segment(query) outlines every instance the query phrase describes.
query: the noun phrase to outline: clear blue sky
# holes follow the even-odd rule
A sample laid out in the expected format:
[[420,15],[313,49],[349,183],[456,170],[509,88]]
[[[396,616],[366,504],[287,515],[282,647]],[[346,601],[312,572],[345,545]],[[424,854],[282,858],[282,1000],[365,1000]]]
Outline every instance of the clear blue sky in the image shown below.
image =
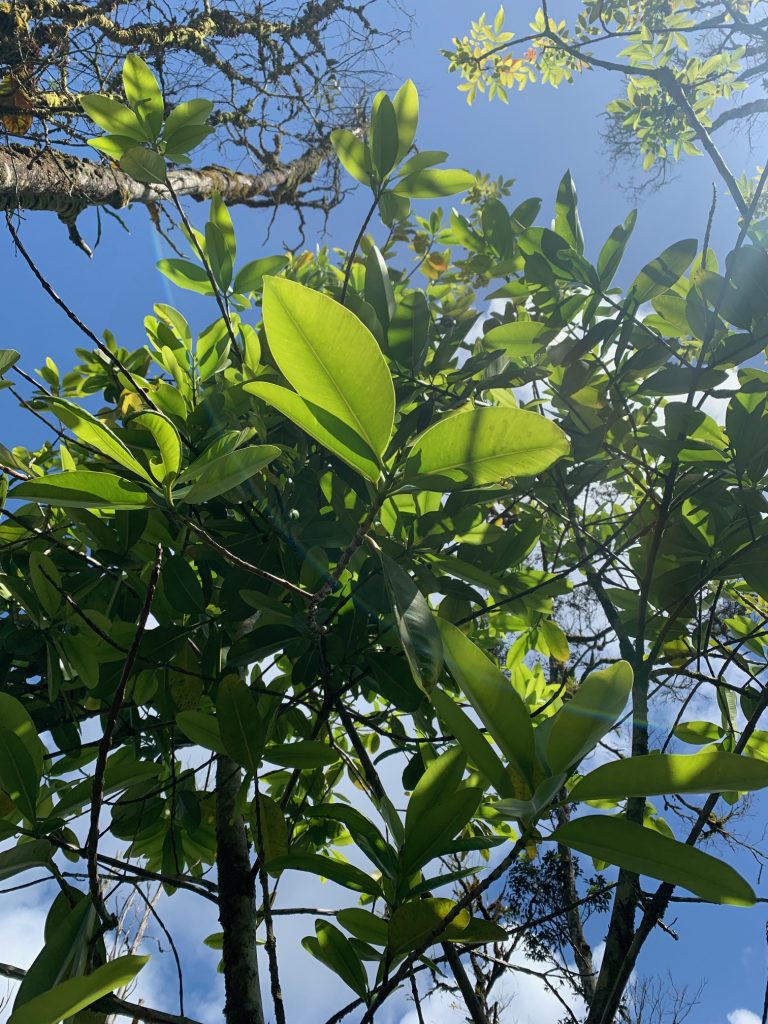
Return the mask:
[[[616,83],[602,74],[588,74],[570,88],[530,87],[506,107],[481,100],[469,109],[438,53],[483,7],[458,0],[410,0],[416,11],[410,34],[387,60],[395,83],[409,76],[415,80],[422,98],[422,119],[418,139],[421,148],[450,150],[450,164],[516,179],[515,202],[536,194],[544,199],[544,216],[549,216],[558,180],[569,167],[578,187],[589,255],[594,255],[612,228],[638,202],[624,187],[637,167],[611,167],[599,138],[600,114]],[[69,243],[64,229],[53,215],[28,215],[22,226],[23,238],[46,276],[96,333],[108,327],[122,344],[131,347],[144,343],[142,321],[155,301],[170,301],[202,317],[208,312],[191,294],[174,291],[154,269],[154,260],[164,253],[143,209],[125,213],[130,236],[108,217],[103,220],[104,241],[90,262]],[[651,942],[640,966],[643,974],[671,971],[679,985],[707,982],[702,1004],[688,1020],[693,1024],[724,1024],[736,1008],[761,1009],[766,964],[763,910],[681,908],[674,926],[680,941],[661,935]],[[49,354],[65,371],[73,360],[73,348],[84,341],[42,292],[1,232],[3,345],[21,350],[24,368],[31,372]],[[625,262],[627,277],[670,243],[687,236],[702,237],[711,198],[713,171],[705,157],[682,164],[678,178],[659,192],[642,195],[637,229]],[[297,231],[293,215],[280,215],[266,240],[267,213],[241,210],[235,213],[240,250],[253,258],[296,243]],[[362,187],[330,217],[325,243],[345,247],[352,243],[365,208],[366,194]],[[19,413],[7,392],[3,393],[1,441],[10,446],[21,441],[30,445],[43,438],[34,422]],[[713,234],[714,248],[723,256],[735,239],[737,229],[732,204],[720,185],[721,197]],[[751,170],[762,161],[759,149],[750,156],[744,137],[726,138],[724,147],[735,170]],[[515,27],[522,31],[537,5],[529,0],[513,0]],[[765,803],[756,803],[749,826],[755,843],[762,841]],[[96,217],[90,212],[82,218],[83,235],[94,238]],[[752,861],[739,854],[736,863],[754,880],[756,872]],[[554,12],[568,17],[580,4],[566,0]],[[313,245],[320,222],[309,220],[307,242]],[[751,1024],[750,1019],[741,1017],[730,1024]],[[202,207],[193,212],[203,221]]]

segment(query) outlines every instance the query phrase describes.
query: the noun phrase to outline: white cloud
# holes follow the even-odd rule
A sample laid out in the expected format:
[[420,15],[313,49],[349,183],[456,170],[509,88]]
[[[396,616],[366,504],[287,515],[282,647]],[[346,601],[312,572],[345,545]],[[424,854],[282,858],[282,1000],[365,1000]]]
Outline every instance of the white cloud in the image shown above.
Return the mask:
[[760,1019],[756,1013],[746,1009],[737,1009],[727,1014],[727,1018],[728,1024],[760,1024]]

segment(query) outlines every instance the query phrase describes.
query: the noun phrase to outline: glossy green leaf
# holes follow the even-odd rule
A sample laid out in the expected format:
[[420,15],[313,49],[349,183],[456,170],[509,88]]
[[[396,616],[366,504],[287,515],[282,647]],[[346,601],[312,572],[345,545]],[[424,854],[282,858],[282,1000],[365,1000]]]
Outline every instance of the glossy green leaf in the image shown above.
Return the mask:
[[345,422],[321,406],[305,401],[293,391],[267,382],[252,382],[244,385],[245,391],[261,399],[280,412],[331,452],[373,483],[378,482],[381,472],[379,459],[362,438]]
[[40,777],[32,757],[24,741],[14,732],[0,724],[0,789],[4,790],[22,813],[30,821],[35,821],[37,797],[40,784]]
[[339,160],[350,175],[363,184],[370,185],[373,168],[369,147],[356,135],[347,129],[336,129],[331,134],[331,141],[335,152]]
[[474,723],[449,695],[435,686],[429,695],[440,719],[444,724],[448,732],[455,737],[469,761],[480,770],[501,797],[512,797],[514,793],[514,785],[503,763],[494,749]]
[[163,97],[154,74],[144,60],[135,53],[129,53],[123,64],[122,77],[126,98],[149,138],[154,139],[158,137],[162,128],[164,111]]
[[410,576],[396,562],[381,553],[381,559],[385,580],[402,646],[415,681],[425,693],[429,692],[439,677],[443,662],[442,643],[433,614],[427,602]]
[[259,804],[257,819],[254,800],[254,807],[251,813],[250,819],[257,849],[264,858],[265,865],[269,868],[270,862],[277,857],[288,854],[290,837],[288,826],[284,815],[278,803],[261,792],[258,796]]
[[393,104],[396,116],[398,143],[396,162],[400,162],[408,153],[415,139],[419,115],[419,98],[417,88],[409,78],[400,88],[394,97]]
[[153,459],[150,464],[150,470],[161,485],[171,481],[177,477],[181,466],[182,456],[182,445],[179,433],[172,421],[162,413],[150,409],[137,414],[130,420],[131,424],[141,426],[151,433],[155,441],[160,456],[159,461]]
[[620,661],[606,669],[594,671],[581,683],[573,696],[557,713],[550,731],[546,752],[546,759],[552,772],[563,771],[579,761],[596,746],[600,739],[612,729],[624,710],[632,690],[633,672],[628,662]]
[[254,776],[258,774],[263,756],[266,733],[265,727],[259,715],[256,696],[249,688],[243,679],[230,675],[225,678],[219,686],[216,705],[217,717],[222,741],[229,756]]
[[0,376],[4,376],[20,359],[20,353],[12,349],[0,349]]
[[601,249],[598,259],[597,270],[603,288],[607,288],[611,283],[621,263],[626,247],[634,228],[637,218],[637,211],[633,209],[622,224],[615,227]]
[[156,265],[158,270],[179,287],[205,295],[213,295],[213,290],[208,275],[203,267],[188,260],[173,258],[159,260]]
[[756,898],[751,886],[729,865],[695,848],[664,836],[655,831],[620,818],[597,815],[588,815],[570,821],[554,830],[550,839],[596,859],[684,888],[707,901],[738,906],[753,906]]
[[306,872],[326,878],[354,891],[376,896],[380,896],[380,888],[377,882],[362,870],[349,864],[319,854],[292,852],[285,856],[274,859],[270,866],[270,871],[295,870]]
[[369,144],[373,165],[380,180],[384,179],[394,166],[397,160],[399,148],[398,119],[393,103],[385,92],[378,92],[374,98],[372,105],[370,119]]
[[[52,558],[39,551],[32,551],[29,558],[29,580],[41,605],[49,618],[55,617],[61,606],[63,599],[61,592],[61,580],[59,572]],[[5,721],[1,717],[0,721]]]
[[601,799],[623,799],[627,797],[669,794],[718,793],[733,791],[751,792],[768,786],[768,764],[755,758],[719,751],[685,755],[672,755],[656,753],[613,761],[600,766],[581,779],[571,791],[570,798],[574,801]]
[[375,945],[385,946],[388,941],[388,922],[367,910],[356,907],[338,911],[336,915],[337,922],[354,936],[362,941]]
[[194,99],[181,103],[172,109],[165,123],[163,131],[163,137],[169,150],[176,152],[183,147],[180,140],[191,127],[199,127],[204,126],[213,109],[212,101],[204,99]]
[[271,256],[257,259],[249,262],[242,266],[235,276],[233,284],[234,292],[242,294],[261,290],[265,276],[278,274],[289,264],[286,256]]
[[440,617],[438,623],[443,642],[446,664],[482,722],[510,764],[526,779],[531,779],[534,755],[534,737],[533,728],[527,707],[508,679],[483,651],[479,648],[455,626]]
[[47,404],[64,425],[70,429],[80,440],[94,448],[108,459],[117,463],[147,482],[153,484],[152,476],[113,431],[90,413],[71,402],[58,398],[49,398]]
[[[227,492],[251,479],[280,454],[280,449],[273,445],[252,445],[220,456],[204,464],[196,474],[192,483],[174,491],[174,499],[190,504],[204,503]],[[185,474],[185,481],[190,478]]]
[[27,842],[22,842],[11,848],[0,852],[0,880],[4,880],[26,870],[33,868],[47,867],[50,863],[54,852],[50,843],[44,839],[34,839]]
[[137,146],[125,151],[119,161],[120,169],[137,181],[147,184],[162,184],[166,183],[167,173],[166,163],[163,156],[155,151],[141,146]]
[[471,916],[469,910],[463,908],[448,925],[441,927],[448,914],[452,912],[456,905],[456,901],[446,898],[428,898],[407,903],[397,908],[392,915],[389,926],[389,948],[393,955],[405,953],[418,948],[438,931],[433,942],[450,941],[460,941],[462,934],[469,924]]
[[37,996],[14,1011],[7,1024],[57,1024],[93,1003],[102,997],[130,983],[149,960],[149,956],[125,955],[107,962],[87,975],[62,982],[49,991]]
[[631,290],[638,304],[646,302],[665,291],[675,284],[688,268],[696,255],[698,244],[697,239],[687,239],[676,243],[664,250],[658,257],[647,264],[638,275],[633,283]]
[[132,509],[143,508],[152,504],[149,495],[132,481],[102,471],[74,470],[29,480],[15,487],[9,496],[18,499],[23,499],[57,507]]
[[545,347],[547,341],[552,337],[552,333],[546,324],[533,321],[516,321],[494,327],[483,336],[483,344],[489,348],[503,351],[513,362],[522,358],[533,360],[537,354]]
[[337,750],[326,744],[319,741],[305,740],[300,740],[289,743],[275,744],[267,746],[263,753],[264,760],[270,763],[290,768],[313,769],[336,763],[340,756]]
[[424,292],[415,291],[407,294],[397,304],[390,322],[387,334],[387,346],[390,356],[412,373],[418,373],[423,365],[429,343],[430,333],[430,316],[429,305]]
[[137,141],[146,141],[146,134],[135,113],[126,106],[105,96],[97,94],[87,94],[79,97],[80,105],[88,116],[101,128],[110,134],[128,137]]
[[15,734],[25,747],[31,758],[38,777],[42,775],[45,749],[32,720],[22,702],[9,694],[0,693],[0,722],[3,728]]
[[30,1000],[51,990],[66,978],[71,968],[73,959],[79,955],[88,937],[89,932],[96,920],[95,910],[90,899],[84,896],[73,908],[68,910],[63,920],[54,928],[20,984],[14,1004],[14,1010],[18,1009]]
[[566,171],[559,185],[556,200],[554,230],[560,237],[564,238],[580,256],[584,250],[584,238],[579,219],[577,207],[577,197],[574,183],[570,171]]
[[391,189],[395,194],[409,198],[438,198],[450,196],[467,191],[476,184],[476,176],[464,170],[426,168],[408,175],[398,181]]
[[394,879],[397,874],[397,853],[386,841],[377,827],[358,810],[346,804],[337,802],[330,804],[320,804],[313,807],[311,813],[312,817],[339,821],[347,828],[355,843],[374,865],[389,877]]
[[491,407],[459,412],[442,419],[425,431],[412,447],[405,466],[405,481],[423,489],[443,491],[500,482],[514,477],[533,476],[543,471],[570,451],[566,436],[554,423],[535,413],[511,408]]
[[362,999],[366,999],[368,990],[367,978],[361,961],[349,939],[329,921],[315,921],[316,939],[302,940],[305,949],[331,969]]
[[389,328],[390,322],[394,314],[396,305],[391,282],[386,264],[380,251],[376,245],[372,245],[367,255],[365,267],[365,300],[373,307],[380,322],[386,332]]
[[394,389],[388,368],[376,340],[356,316],[330,297],[292,281],[271,277],[265,280],[263,309],[268,341],[274,358],[283,374],[302,399],[327,411],[345,423],[380,457],[389,443],[394,415]]
[[228,751],[221,736],[218,720],[209,713],[197,710],[180,711],[176,716],[176,722],[178,727],[185,736],[194,743],[214,752],[227,755]]

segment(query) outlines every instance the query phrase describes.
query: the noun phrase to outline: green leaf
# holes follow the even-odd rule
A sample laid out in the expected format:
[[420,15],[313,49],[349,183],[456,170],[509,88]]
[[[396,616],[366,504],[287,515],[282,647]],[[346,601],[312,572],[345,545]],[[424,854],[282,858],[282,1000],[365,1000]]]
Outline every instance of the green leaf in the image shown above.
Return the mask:
[[679,885],[707,901],[746,907],[754,905],[756,897],[748,883],[729,865],[695,848],[664,836],[653,830],[620,818],[597,815],[586,815],[561,825],[551,834],[550,839],[589,856],[618,866],[635,873],[646,875],[674,885]]
[[398,176],[405,177],[408,175],[427,168],[432,167],[443,162],[447,159],[448,155],[447,151],[419,151],[398,167]]
[[40,783],[40,775],[36,769],[33,759],[25,744],[17,734],[4,726],[0,726],[0,789],[4,790],[22,813],[30,821],[34,821],[36,817],[37,796]]
[[370,481],[376,483],[381,475],[380,460],[361,437],[344,422],[320,406],[303,400],[298,394],[286,388],[266,382],[251,382],[243,386],[245,391],[261,399],[280,412],[300,428]]
[[29,558],[29,578],[36,595],[49,619],[55,617],[62,603],[62,596],[60,590],[56,588],[61,586],[61,580],[60,575],[53,560],[40,551],[32,551]]
[[126,151],[119,160],[120,169],[139,182],[149,184],[165,184],[167,176],[167,170],[165,160],[162,155],[153,150],[148,149],[142,146],[136,146]]
[[503,407],[473,409],[447,416],[426,430],[413,444],[405,466],[405,481],[426,490],[447,491],[461,487],[497,483],[513,477],[533,476],[543,471],[570,451],[566,436],[558,426],[536,413]]
[[407,155],[415,139],[419,115],[419,98],[417,88],[409,78],[400,88],[394,97],[393,104],[396,116],[398,140],[398,147],[396,159],[398,163]]
[[178,727],[186,737],[194,743],[214,752],[227,755],[228,751],[222,739],[218,721],[213,715],[197,710],[188,710],[177,713],[176,722]]
[[336,803],[315,805],[310,812],[313,818],[336,820],[346,827],[357,846],[382,873],[392,879],[396,878],[398,871],[397,853],[386,841],[376,826],[358,810],[346,804]]
[[355,907],[338,911],[336,915],[336,921],[356,938],[373,945],[386,946],[388,941],[388,922],[367,910]]
[[372,245],[368,254],[365,267],[365,288],[364,295],[365,299],[373,308],[383,328],[387,332],[396,307],[394,295],[386,264],[379,249],[376,245]]
[[362,963],[350,940],[337,928],[328,921],[315,921],[316,939],[309,938],[301,940],[304,948],[338,975],[361,999],[366,1000],[368,993],[367,977]]
[[446,663],[455,680],[461,687],[475,711],[513,768],[529,781],[532,777],[534,754],[534,737],[533,728],[527,707],[510,682],[496,665],[468,638],[456,626],[439,617],[438,623],[443,642]]
[[266,735],[266,728],[260,717],[256,697],[242,678],[230,675],[224,678],[219,687],[216,705],[217,717],[222,741],[229,756],[254,776],[258,775],[264,750]]
[[113,431],[90,413],[71,402],[53,397],[47,400],[47,404],[63,424],[69,428],[80,440],[96,449],[100,453],[112,461],[117,463],[150,484],[154,483],[151,475]]
[[4,880],[30,868],[48,867],[53,856],[53,848],[46,839],[35,839],[28,842],[22,842],[10,849],[0,852],[0,880]]
[[323,855],[299,852],[292,852],[282,857],[275,858],[270,865],[271,872],[286,870],[298,870],[326,878],[354,891],[378,897],[382,894],[378,883],[361,869]]
[[571,791],[569,798],[574,801],[599,799],[620,800],[627,797],[675,794],[721,793],[729,791],[751,792],[768,786],[768,763],[745,756],[718,751],[686,755],[670,755],[657,753],[627,758],[600,766],[581,779]]
[[192,484],[174,490],[174,498],[189,504],[201,504],[229,491],[251,479],[280,454],[280,449],[273,445],[252,445],[220,456],[204,464],[196,474]]
[[549,650],[551,656],[562,663],[566,663],[570,657],[570,652],[566,636],[557,623],[550,619],[546,619],[541,622],[540,627],[541,634]]
[[124,88],[127,100],[145,131],[149,139],[154,140],[158,137],[163,125],[164,106],[163,97],[156,79],[150,68],[137,54],[131,53],[125,58],[122,75]]
[[678,724],[673,730],[676,738],[687,744],[703,746],[712,743],[718,743],[724,735],[722,728],[709,721],[693,721]]
[[380,553],[384,576],[401,642],[415,681],[425,693],[429,692],[439,677],[443,662],[442,643],[433,614],[427,602],[410,576],[395,561]]
[[327,744],[319,741],[305,740],[301,740],[288,743],[268,745],[263,753],[263,759],[270,763],[290,768],[313,769],[330,765],[335,763],[339,760],[340,754]]
[[213,109],[213,101],[202,99],[195,99],[181,103],[173,108],[166,120],[163,132],[163,138],[169,150],[176,152],[181,148],[185,148],[179,140],[183,133],[190,128],[204,126]]
[[137,141],[148,141],[146,133],[134,112],[124,105],[107,97],[98,94],[82,95],[79,100],[81,106],[87,115],[101,128],[112,135],[125,136]]
[[0,349],[0,376],[4,376],[20,359],[20,353],[12,349]]
[[150,468],[155,478],[161,485],[171,481],[177,477],[181,466],[182,456],[182,445],[179,433],[172,421],[162,413],[152,410],[148,410],[139,413],[132,417],[130,422],[145,428],[151,433],[156,443],[160,456],[160,462],[152,460],[150,464]]
[[522,358],[532,360],[545,347],[546,343],[552,336],[552,332],[545,324],[533,321],[515,321],[492,328],[482,338],[484,347],[503,351],[513,362]]
[[476,180],[476,176],[464,170],[427,168],[405,176],[393,186],[392,190],[395,194],[410,198],[440,198],[462,193],[474,187]]
[[555,207],[556,213],[555,217],[554,230],[560,237],[564,238],[579,255],[583,254],[584,248],[584,239],[577,211],[577,196],[573,180],[569,171],[567,171],[559,184]]
[[292,281],[271,277],[265,280],[263,307],[264,321],[271,351],[282,373],[302,399],[325,410],[345,423],[380,457],[389,443],[394,417],[394,390],[391,377],[382,353],[374,337],[356,316],[330,297]]
[[545,756],[552,772],[560,772],[574,765],[596,746],[600,739],[612,729],[625,707],[632,689],[633,673],[631,666],[626,661],[620,661],[606,669],[592,672],[580,685],[571,700],[567,701],[555,716],[549,735]]
[[286,256],[271,256],[253,260],[246,264],[236,273],[233,284],[233,292],[243,294],[262,290],[264,276],[278,274],[289,264]]
[[276,801],[263,794],[258,794],[259,806],[258,822],[254,807],[251,813],[250,819],[253,832],[257,840],[257,848],[264,858],[265,865],[269,868],[269,862],[278,856],[284,856],[288,853],[290,836],[285,816]]
[[488,742],[474,723],[447,693],[438,688],[434,688],[429,695],[440,719],[449,731],[456,739],[470,762],[479,769],[501,797],[514,797],[514,785],[504,765],[494,749]]
[[180,555],[173,555],[164,559],[161,576],[163,592],[173,608],[186,614],[192,614],[204,612],[207,604],[204,592],[196,571],[190,564],[188,558]]
[[14,1004],[15,1011],[32,999],[51,990],[68,976],[73,960],[80,954],[86,941],[90,930],[96,919],[95,910],[90,899],[84,896],[65,916],[52,931],[45,944],[22,980]]
[[373,168],[369,147],[350,131],[343,129],[336,129],[331,134],[331,143],[338,158],[349,174],[363,184],[370,185]]
[[616,226],[602,248],[598,258],[597,271],[603,288],[607,288],[618,270],[628,242],[634,229],[637,218],[637,211],[633,209],[621,225]]
[[156,265],[157,269],[179,287],[205,295],[213,295],[213,290],[209,278],[204,268],[187,260],[172,258],[159,260]]
[[398,119],[393,103],[384,92],[380,92],[374,97],[370,119],[369,145],[373,164],[380,180],[384,179],[394,166],[397,160],[399,148]]
[[422,368],[429,343],[430,321],[429,305],[425,294],[420,291],[412,291],[405,296],[397,303],[387,331],[387,346],[390,356],[411,372],[417,373]]
[[687,239],[676,243],[666,249],[655,259],[647,264],[637,276],[630,290],[638,304],[645,302],[666,291],[679,280],[691,264],[696,255],[698,244],[696,239]]
[[97,968],[89,975],[70,979],[60,983],[50,991],[37,996],[12,1013],[7,1024],[59,1024],[64,1019],[72,1016],[104,996],[130,983],[149,960],[148,956],[127,955],[116,958]]
[[149,495],[133,482],[107,472],[74,470],[33,479],[18,485],[10,494],[11,498],[23,499],[57,507],[131,509],[146,507],[152,503]]
[[[456,907],[456,901],[446,898],[427,898],[404,904],[396,909],[392,915],[389,925],[389,948],[392,955],[402,954],[418,948],[441,926],[448,915]],[[440,931],[434,942],[451,941],[460,941],[463,933],[469,924],[471,916],[469,910],[463,908],[453,920]]]
[[29,714],[21,702],[9,694],[0,693],[0,720],[2,727],[15,734],[25,747],[31,758],[37,775],[41,777],[43,770],[44,757],[46,751]]

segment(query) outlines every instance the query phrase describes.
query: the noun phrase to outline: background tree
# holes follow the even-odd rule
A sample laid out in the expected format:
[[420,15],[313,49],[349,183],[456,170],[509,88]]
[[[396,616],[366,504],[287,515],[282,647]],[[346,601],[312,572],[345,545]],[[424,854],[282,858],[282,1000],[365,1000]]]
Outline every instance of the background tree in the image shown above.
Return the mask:
[[70,227],[76,241],[75,219],[85,207],[119,208],[135,202],[155,206],[168,192],[126,176],[108,153],[99,161],[88,147],[89,128],[80,103],[81,94],[97,93],[123,102],[126,95],[120,67],[129,49],[147,60],[158,78],[169,110],[191,87],[211,104],[201,123],[217,129],[206,154],[207,166],[177,170],[169,177],[177,194],[207,200],[215,190],[229,202],[269,207],[279,203],[327,210],[339,197],[338,181],[332,166],[319,173],[330,156],[329,135],[333,127],[358,127],[371,82],[382,77],[381,56],[394,40],[387,23],[394,18],[394,7],[376,0],[354,5],[344,0],[258,4],[195,2],[184,4],[114,2],[52,3],[41,0],[9,0],[0,6],[0,209],[55,210]]
[[622,80],[621,92],[606,107],[605,141],[614,159],[629,158],[643,165],[642,185],[663,183],[675,163],[685,155],[708,154],[743,216],[755,184],[729,168],[719,146],[719,137],[729,131],[760,133],[768,108],[764,87],[768,70],[768,25],[764,0],[731,0],[702,4],[692,0],[584,0],[576,17],[556,3],[545,3],[532,18],[529,32],[518,37],[506,28],[503,7],[493,19],[482,14],[466,36],[454,38],[452,50],[445,51],[451,70],[459,73],[470,104],[479,93],[507,102],[511,93],[538,82],[556,87],[573,82],[586,71],[610,73]]

